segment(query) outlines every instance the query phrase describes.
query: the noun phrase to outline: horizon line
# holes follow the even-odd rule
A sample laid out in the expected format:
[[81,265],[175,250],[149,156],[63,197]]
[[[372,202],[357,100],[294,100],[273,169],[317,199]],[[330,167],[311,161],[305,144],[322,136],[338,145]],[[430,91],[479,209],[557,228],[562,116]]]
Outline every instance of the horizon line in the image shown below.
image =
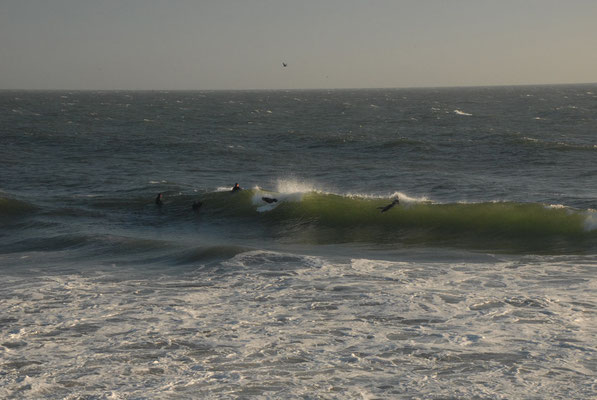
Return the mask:
[[561,83],[536,83],[514,84],[496,84],[474,85],[419,86],[373,87],[346,87],[324,88],[256,88],[234,89],[168,89],[164,88],[146,89],[104,89],[86,88],[82,89],[62,88],[37,89],[33,88],[26,89],[20,88],[0,88],[2,92],[12,91],[27,92],[25,91],[36,92],[102,92],[232,92],[251,91],[255,92],[260,91],[313,91],[336,90],[408,90],[425,89],[429,90],[446,89],[488,88],[527,87],[552,86],[570,86],[597,85],[597,81],[593,82]]

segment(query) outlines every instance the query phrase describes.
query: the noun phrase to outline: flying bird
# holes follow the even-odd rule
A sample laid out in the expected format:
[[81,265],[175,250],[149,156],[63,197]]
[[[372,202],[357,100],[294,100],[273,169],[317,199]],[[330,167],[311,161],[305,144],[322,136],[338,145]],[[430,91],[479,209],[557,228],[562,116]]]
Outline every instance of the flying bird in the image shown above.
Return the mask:
[[286,62],[282,62],[282,66],[285,67],[287,67],[287,63]]

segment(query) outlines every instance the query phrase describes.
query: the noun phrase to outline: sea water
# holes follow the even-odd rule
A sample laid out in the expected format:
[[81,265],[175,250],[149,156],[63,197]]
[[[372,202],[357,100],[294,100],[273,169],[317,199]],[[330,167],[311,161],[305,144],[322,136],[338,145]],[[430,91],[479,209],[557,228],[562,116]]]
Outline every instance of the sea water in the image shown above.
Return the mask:
[[[221,398],[372,399],[587,399],[597,396],[597,85],[391,90],[151,92],[0,92],[0,397],[63,399]],[[230,192],[237,181],[244,190]],[[381,213],[396,198],[399,204]],[[162,192],[162,206],[153,200]]]

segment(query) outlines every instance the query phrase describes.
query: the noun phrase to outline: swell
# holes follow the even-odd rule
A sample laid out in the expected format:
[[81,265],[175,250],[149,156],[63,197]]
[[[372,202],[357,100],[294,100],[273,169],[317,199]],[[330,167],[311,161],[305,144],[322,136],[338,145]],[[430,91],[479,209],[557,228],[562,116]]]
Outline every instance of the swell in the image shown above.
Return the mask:
[[0,254],[16,256],[16,259],[34,259],[50,265],[57,261],[61,264],[68,262],[83,265],[92,265],[95,269],[105,265],[131,266],[138,265],[148,269],[154,266],[161,269],[165,266],[174,267],[188,265],[194,266],[228,259],[240,253],[253,250],[252,248],[240,246],[211,244],[199,245],[191,245],[173,240],[165,240],[107,234],[61,234],[63,235],[33,237],[16,241],[7,246],[0,244]]
[[[304,193],[282,193],[266,192],[257,189],[240,193],[207,193],[201,212],[208,218],[216,218],[229,223],[265,225],[272,236],[312,243],[330,243],[363,242],[386,244],[394,243],[445,244],[468,247],[520,249],[532,249],[536,251],[559,251],[567,248],[576,250],[580,247],[594,247],[597,237],[594,210],[577,210],[561,206],[551,206],[535,203],[495,202],[438,204],[427,201],[417,201],[404,196],[400,204],[383,213],[378,208],[388,205],[393,199],[342,195],[311,191]],[[278,198],[278,202],[270,204],[260,201],[262,197]]]

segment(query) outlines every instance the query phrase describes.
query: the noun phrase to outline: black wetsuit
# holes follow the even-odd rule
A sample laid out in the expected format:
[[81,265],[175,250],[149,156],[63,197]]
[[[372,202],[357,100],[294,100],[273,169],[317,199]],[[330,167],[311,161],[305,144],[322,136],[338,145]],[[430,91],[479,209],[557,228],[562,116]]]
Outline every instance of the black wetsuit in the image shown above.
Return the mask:
[[396,198],[393,202],[388,205],[384,207],[378,207],[379,210],[380,208],[382,213],[383,213],[387,211],[396,205],[399,204],[399,200],[397,199]]

